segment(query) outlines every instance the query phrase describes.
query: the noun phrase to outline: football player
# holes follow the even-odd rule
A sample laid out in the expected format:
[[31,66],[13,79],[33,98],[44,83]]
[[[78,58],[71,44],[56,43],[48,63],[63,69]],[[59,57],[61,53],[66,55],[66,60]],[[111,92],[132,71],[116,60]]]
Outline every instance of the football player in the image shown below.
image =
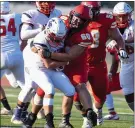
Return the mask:
[[[37,1],[35,2],[36,8],[35,10],[30,10],[23,12],[21,20],[22,20],[22,23],[20,35],[22,40],[25,40],[25,41],[26,43],[22,43],[20,47],[24,49],[27,44],[30,45],[31,40],[39,33],[44,29],[46,25],[49,20],[50,19],[54,17],[59,17],[61,15],[61,11],[57,9],[55,9],[56,3],[57,2],[51,1]],[[15,123],[23,123],[21,122],[20,122],[20,118],[17,119],[17,118],[13,120],[13,119],[12,117],[12,122]],[[40,114],[38,114],[38,118],[42,118],[45,116]],[[24,106],[21,105],[21,107],[20,106],[18,103],[18,107],[21,108]],[[24,112],[26,112],[27,107],[26,109],[25,107]],[[19,92],[22,93],[24,92]],[[27,42],[26,41],[27,40],[28,40]],[[29,104],[28,102],[27,104]]]
[[[66,46],[65,49],[66,53],[56,53],[48,52],[46,49],[43,54],[45,58],[49,58],[60,61],[70,61],[69,64],[70,65],[65,66],[65,70],[64,71],[69,78],[78,93],[79,96],[82,104],[84,105],[84,111],[86,112],[84,116],[88,119],[89,123],[91,126],[92,127],[96,125],[96,121],[97,121],[96,115],[92,108],[92,105],[91,98],[88,91],[86,87],[87,77],[87,72],[88,68],[87,61],[87,47],[92,45],[92,38],[91,34],[87,31],[87,26],[89,22],[93,16],[92,11],[87,7],[83,5],[78,5],[70,12],[69,16],[61,16],[61,18],[62,18],[69,29],[65,42]],[[69,107],[71,110],[71,107],[66,105],[69,101],[70,100],[65,97],[64,97],[62,106],[63,114],[62,120],[60,124],[59,123],[59,128],[63,128],[68,127],[66,128],[71,128],[73,127],[69,122],[70,114]],[[71,105],[72,107],[72,100],[74,99],[70,99]],[[68,111],[67,109],[68,107]]]
[[[22,89],[24,85],[24,65],[22,53],[20,50],[19,39],[19,29],[21,22],[21,15],[19,14],[14,13],[10,13],[10,7],[9,2],[0,2],[0,7],[1,7],[0,11],[1,17],[0,22],[1,32],[0,30],[1,46],[1,79],[5,74],[6,76],[11,84],[11,85],[15,87],[14,83],[17,83]],[[1,114],[10,114],[12,113],[10,105],[9,105],[3,89],[2,87],[0,88],[1,94],[1,101],[4,107],[1,111]]]
[[[107,67],[105,59],[106,55],[106,42],[108,39],[108,37],[110,37],[116,41],[119,47],[119,51],[120,55],[123,59],[126,59],[128,55],[127,54],[125,50],[125,46],[124,41],[118,29],[117,28],[116,23],[114,18],[111,14],[105,13],[100,13],[101,5],[102,4],[98,1],[88,1],[84,2],[84,1],[80,4],[90,7],[93,13],[93,17],[92,22],[89,22],[89,26],[88,29],[91,34],[93,38],[93,42],[91,46],[91,47],[88,48],[88,56],[87,61],[89,65],[88,74],[88,81],[90,82],[92,91],[92,94],[94,98],[94,102],[95,108],[97,115],[97,125],[101,125],[103,122],[102,112],[102,108],[106,98],[106,96],[108,85],[108,75]],[[88,122],[84,120],[84,127],[87,127]]]
[[[112,96],[111,92],[121,90],[119,78],[119,73],[117,73],[119,65],[119,59],[117,51],[118,50],[114,47],[113,49],[107,49],[107,50],[110,54],[112,58],[112,63],[108,74],[109,84],[109,85],[106,97],[106,101],[105,103],[108,109],[109,113],[109,114],[104,116],[104,120],[119,120],[119,117],[117,113],[114,108],[113,96]],[[113,39],[112,41],[111,40],[107,46],[108,48],[108,45],[112,45],[112,43],[115,45],[116,45],[116,43]]]
[[[22,99],[17,102],[25,103],[28,102],[29,96],[29,92],[30,92],[32,88],[37,88],[31,83],[36,83],[39,87],[43,89],[45,93],[45,95],[43,99],[43,104],[45,112],[46,120],[47,124],[46,122],[45,128],[52,128],[54,127],[53,118],[53,102],[54,102],[53,98],[55,93],[55,87],[64,93],[66,97],[70,97],[72,98],[75,92],[75,90],[73,86],[70,82],[68,78],[62,71],[65,68],[63,67],[69,63],[67,62],[61,62],[55,61],[48,59],[44,59],[36,53],[40,51],[36,51],[34,54],[31,50],[30,46],[28,45],[27,45],[23,53],[24,57],[25,69],[27,70],[26,77],[26,84],[30,86],[25,87],[22,91],[23,91],[23,95],[19,95],[19,99]],[[51,18],[48,22],[44,31],[40,32],[33,40],[33,44],[36,48],[41,50],[47,47],[51,52],[59,52],[64,46],[64,40],[66,35],[67,29],[62,19],[58,18]],[[36,119],[36,113],[31,112],[28,117],[27,121],[25,121],[26,128],[27,127],[32,127],[33,124]],[[16,118],[20,116],[22,112],[18,109],[17,113],[15,113]],[[35,104],[40,105],[39,102],[35,100]],[[32,117],[34,117],[33,121],[31,121]],[[63,82],[64,84],[66,86],[63,86]]]
[[[117,25],[121,32],[125,41],[125,45],[127,53],[128,53],[128,57],[126,61],[123,60],[123,58],[120,58],[121,63],[120,74],[120,85],[123,91],[126,101],[128,105],[131,109],[133,112],[134,110],[134,20],[131,18],[133,10],[130,5],[125,2],[120,2],[115,5],[113,10],[113,14],[116,20]],[[108,45],[108,50],[109,48],[111,49],[119,46],[115,45],[117,44],[111,43],[113,44]]]

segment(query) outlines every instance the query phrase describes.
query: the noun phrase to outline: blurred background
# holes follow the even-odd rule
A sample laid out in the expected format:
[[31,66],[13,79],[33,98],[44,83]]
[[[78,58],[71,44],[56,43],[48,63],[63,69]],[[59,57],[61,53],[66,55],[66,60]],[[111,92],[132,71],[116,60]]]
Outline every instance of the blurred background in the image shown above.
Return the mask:
[[[35,3],[34,1],[30,1],[26,2],[27,1],[23,2],[25,1],[13,1],[15,2],[11,2],[11,7],[13,12],[21,12],[26,10],[35,8]],[[79,5],[81,1],[56,1],[56,6],[57,4],[56,8],[61,9],[61,11],[64,13],[62,14],[67,14],[75,5]],[[106,10],[106,9],[111,11],[112,9],[115,5],[115,4],[119,3],[116,1],[101,1],[102,9],[102,11]],[[134,1],[124,1],[131,5],[132,8],[134,8]]]

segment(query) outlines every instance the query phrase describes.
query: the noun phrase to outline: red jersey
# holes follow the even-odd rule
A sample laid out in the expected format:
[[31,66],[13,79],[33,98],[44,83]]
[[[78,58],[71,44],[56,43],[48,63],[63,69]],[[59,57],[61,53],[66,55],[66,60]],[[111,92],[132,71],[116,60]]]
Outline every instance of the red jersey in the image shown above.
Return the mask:
[[64,22],[69,30],[68,33],[67,37],[65,41],[66,46],[65,49],[67,53],[70,49],[72,47],[75,45],[78,45],[86,48],[84,52],[78,57],[71,61],[69,65],[65,66],[65,73],[69,78],[73,85],[78,85],[78,83],[85,83],[87,80],[88,67],[87,62],[88,49],[87,47],[92,44],[93,40],[92,41],[92,37],[89,31],[87,31],[87,26],[83,26],[85,27],[79,30],[76,29],[75,32],[72,28],[71,30],[70,27],[68,20],[68,17],[66,16],[61,16],[64,21]]
[[96,21],[90,22],[89,25],[88,29],[92,36],[94,41],[92,46],[90,48],[89,46],[88,54],[89,52],[88,59],[89,64],[93,64],[98,63],[105,60],[106,54],[106,43],[108,39],[108,30],[111,29],[116,28],[116,23],[114,17],[110,14],[105,13],[101,13],[99,16],[98,20]]
[[[74,31],[70,31],[69,20],[68,21],[68,16],[64,15],[59,18],[63,19],[64,22],[69,30],[68,35],[65,41],[66,47],[67,52],[70,48],[71,47],[75,45],[80,45],[78,46],[86,47],[86,50],[81,54],[83,55],[81,55],[75,59],[70,62],[73,62],[69,65],[72,65],[79,66],[86,65],[85,63],[87,60],[87,47],[93,43],[92,37],[88,30],[87,31],[87,27],[86,25],[83,29],[73,32]],[[74,34],[71,34],[72,33]]]

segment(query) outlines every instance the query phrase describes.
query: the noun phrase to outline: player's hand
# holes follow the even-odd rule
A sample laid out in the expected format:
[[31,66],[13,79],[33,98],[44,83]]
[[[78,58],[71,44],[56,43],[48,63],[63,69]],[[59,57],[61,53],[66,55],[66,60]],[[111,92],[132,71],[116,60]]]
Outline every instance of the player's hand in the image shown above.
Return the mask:
[[45,48],[38,50],[38,54],[41,56],[43,57],[41,58],[51,58],[51,53],[47,47],[43,47]]
[[112,73],[110,71],[108,74],[108,80],[111,81],[112,81]]
[[110,41],[108,45],[106,46],[107,52],[117,51],[116,50],[116,48],[117,44],[115,40],[111,40],[113,41]]
[[129,58],[127,53],[124,49],[120,49],[118,54],[120,59],[122,63],[127,63],[127,59]]

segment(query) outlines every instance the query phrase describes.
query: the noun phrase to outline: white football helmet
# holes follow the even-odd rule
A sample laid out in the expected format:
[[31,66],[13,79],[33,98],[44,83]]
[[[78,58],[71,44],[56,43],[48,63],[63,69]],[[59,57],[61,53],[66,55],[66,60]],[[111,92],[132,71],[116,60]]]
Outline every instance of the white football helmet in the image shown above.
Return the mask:
[[45,31],[44,31],[46,39],[50,42],[47,42],[53,47],[55,47],[61,44],[65,38],[67,31],[66,25],[64,23],[62,19],[58,18],[51,18],[48,22],[45,28]]
[[117,3],[114,7],[113,12],[114,17],[115,16],[117,24],[119,28],[126,28],[129,24],[131,20],[131,17],[133,9],[132,9],[130,5],[125,2],[121,2]]
[[1,14],[5,14],[10,12],[10,6],[9,2],[5,1],[1,2],[0,3],[0,9],[1,7],[0,12]]

